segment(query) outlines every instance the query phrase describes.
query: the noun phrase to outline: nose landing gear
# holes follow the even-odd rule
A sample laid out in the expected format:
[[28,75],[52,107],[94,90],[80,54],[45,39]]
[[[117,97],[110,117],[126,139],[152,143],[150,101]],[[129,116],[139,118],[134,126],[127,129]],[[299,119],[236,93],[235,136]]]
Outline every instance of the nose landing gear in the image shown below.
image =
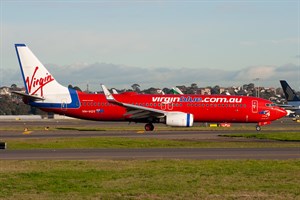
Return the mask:
[[264,122],[258,122],[258,124],[256,126],[256,131],[261,131],[261,126],[268,125],[272,123],[270,121],[266,121]]

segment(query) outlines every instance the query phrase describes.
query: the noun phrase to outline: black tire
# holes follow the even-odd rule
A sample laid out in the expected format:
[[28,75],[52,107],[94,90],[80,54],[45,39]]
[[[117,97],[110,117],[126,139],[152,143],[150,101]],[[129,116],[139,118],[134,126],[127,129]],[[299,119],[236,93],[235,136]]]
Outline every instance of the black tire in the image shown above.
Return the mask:
[[150,131],[153,131],[154,130],[154,126],[155,125],[151,124],[150,123],[151,127]]
[[154,125],[152,123],[148,123],[146,124],[145,125],[145,131],[153,131],[154,129]]
[[258,124],[256,127],[256,131],[261,131],[261,128]]

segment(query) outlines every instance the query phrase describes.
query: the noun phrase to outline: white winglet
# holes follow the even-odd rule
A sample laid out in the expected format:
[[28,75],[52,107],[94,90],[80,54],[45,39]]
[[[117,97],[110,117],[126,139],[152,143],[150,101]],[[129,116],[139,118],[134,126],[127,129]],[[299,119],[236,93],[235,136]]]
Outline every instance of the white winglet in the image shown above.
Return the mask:
[[118,94],[118,93],[116,89],[112,89],[113,94]]
[[115,102],[116,101],[113,96],[106,87],[105,85],[101,84],[101,86],[107,100],[110,101]]

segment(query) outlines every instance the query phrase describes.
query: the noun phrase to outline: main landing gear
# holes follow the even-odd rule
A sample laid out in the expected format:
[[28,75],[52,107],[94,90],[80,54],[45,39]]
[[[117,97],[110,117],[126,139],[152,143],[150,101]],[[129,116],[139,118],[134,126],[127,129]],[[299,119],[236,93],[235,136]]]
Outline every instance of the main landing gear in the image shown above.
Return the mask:
[[153,131],[154,129],[154,125],[151,123],[147,123],[145,126],[145,131]]
[[261,131],[261,126],[260,125],[256,125],[256,131]]

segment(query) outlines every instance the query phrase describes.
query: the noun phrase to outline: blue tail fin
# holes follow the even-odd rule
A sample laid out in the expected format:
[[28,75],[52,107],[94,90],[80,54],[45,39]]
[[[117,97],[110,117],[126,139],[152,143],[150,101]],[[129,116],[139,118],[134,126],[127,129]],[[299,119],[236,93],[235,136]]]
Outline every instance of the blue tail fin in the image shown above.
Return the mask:
[[300,99],[297,95],[296,93],[289,85],[285,80],[280,80],[281,85],[287,101],[300,101]]

